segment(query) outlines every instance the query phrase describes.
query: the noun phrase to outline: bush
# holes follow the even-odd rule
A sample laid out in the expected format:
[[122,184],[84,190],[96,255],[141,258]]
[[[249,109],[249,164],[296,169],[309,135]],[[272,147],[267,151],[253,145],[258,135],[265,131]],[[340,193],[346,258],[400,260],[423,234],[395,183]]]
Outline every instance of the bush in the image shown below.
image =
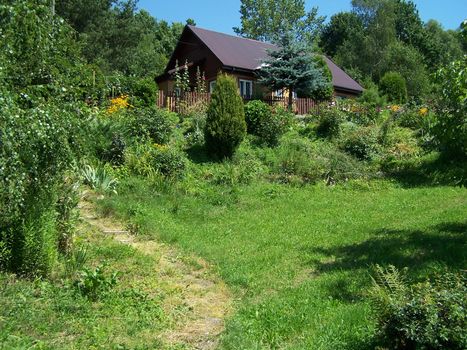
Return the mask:
[[385,141],[386,151],[387,157],[391,159],[405,159],[417,156],[420,154],[420,148],[417,139],[413,130],[406,128],[397,127],[393,127],[388,130]]
[[209,152],[221,158],[228,157],[230,158],[238,147],[245,136],[246,132],[246,126],[243,101],[238,92],[238,88],[235,79],[226,75],[218,75],[216,86],[212,95],[210,104],[208,110],[205,131],[205,139],[207,148]]
[[441,147],[441,151],[448,157],[461,159],[465,161],[467,157],[467,65],[467,54],[462,60],[456,61],[438,71],[436,76],[438,83],[437,120],[434,126],[433,130]]
[[179,178],[183,176],[186,165],[186,160],[184,154],[173,147],[155,144],[141,143],[129,148],[128,149],[125,156],[125,164],[129,171],[137,175],[144,176],[151,178],[155,178],[159,175],[171,178]]
[[323,110],[319,116],[318,124],[316,130],[317,134],[322,137],[327,137],[331,138],[339,135],[340,128],[340,124],[346,119],[345,115],[342,111],[337,108],[333,107],[329,107]]
[[381,96],[377,86],[372,82],[371,81],[366,84],[366,88],[358,99],[359,102],[375,107],[383,107],[386,103],[384,96]]
[[247,129],[249,133],[258,136],[260,142],[272,147],[277,145],[280,138],[284,133],[291,117],[290,113],[282,108],[272,108],[263,102],[257,100],[248,102],[245,106],[245,117],[247,125]]
[[139,108],[135,109],[128,115],[126,123],[127,123],[127,129],[130,136],[142,138],[148,138],[152,140],[152,142],[163,145],[168,143],[172,134],[173,130],[178,119],[177,115],[168,111],[154,107],[147,107],[143,108]]
[[467,324],[466,310],[467,304],[467,279],[464,274],[444,273],[430,280],[412,286],[408,286],[402,274],[391,265],[387,270],[377,266],[377,273],[371,293],[371,299],[378,322],[378,333],[385,345],[393,349],[446,349],[459,350],[467,348],[467,335],[465,331]]
[[324,59],[321,55],[313,55],[313,61],[316,67],[321,70],[324,79],[326,83],[321,85],[320,87],[309,92],[307,91],[302,92],[298,91],[299,97],[307,97],[311,98],[316,101],[328,101],[332,100],[334,93],[334,88],[332,82],[332,74],[329,68]]
[[63,180],[65,172],[71,167],[74,158],[75,138],[78,123],[73,114],[64,109],[57,108],[52,104],[38,105],[28,109],[19,108],[13,101],[12,95],[0,92],[0,251],[0,267],[18,273],[30,275],[45,275],[49,273],[56,256],[57,239],[56,206],[58,194],[58,186]]
[[312,142],[302,138],[290,137],[286,137],[278,148],[272,159],[269,160],[273,172],[279,175],[279,179],[284,182],[314,183],[321,179],[326,181],[327,184],[333,184],[337,182],[359,177],[365,173],[359,163],[350,156],[337,149],[335,145],[325,142]]
[[343,150],[361,160],[370,160],[375,158],[380,152],[380,148],[378,142],[378,128],[371,126],[365,127],[360,127],[352,131],[347,134],[342,142],[341,146]]
[[388,102],[395,103],[405,103],[407,100],[407,91],[406,82],[403,76],[396,72],[388,72],[380,79],[380,91],[388,98]]
[[338,107],[345,115],[345,119],[359,125],[367,125],[374,124],[378,119],[380,115],[380,108],[368,103],[361,103],[350,99],[339,102]]
[[131,104],[136,107],[150,107],[156,105],[156,96],[158,88],[153,78],[149,78],[137,79],[133,81],[130,81]]
[[204,144],[204,130],[206,125],[207,111],[207,104],[203,101],[195,104],[186,108],[186,118],[184,119],[184,123],[185,129],[184,134],[186,141],[188,147],[192,147],[197,145],[200,146]]

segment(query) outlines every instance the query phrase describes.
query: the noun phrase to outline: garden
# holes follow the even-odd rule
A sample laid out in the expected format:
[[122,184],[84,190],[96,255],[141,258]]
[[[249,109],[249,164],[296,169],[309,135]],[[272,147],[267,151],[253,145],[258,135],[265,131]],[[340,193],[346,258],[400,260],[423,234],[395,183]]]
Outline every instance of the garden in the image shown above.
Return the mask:
[[[432,77],[433,89],[428,99],[410,96],[403,74],[388,70],[377,84],[369,84],[360,98],[325,100],[308,115],[294,115],[288,109],[258,101],[243,102],[233,77],[220,73],[209,104],[202,102],[184,106],[182,115],[155,107],[156,87],[152,79],[123,76],[96,83],[96,68],[85,62],[73,37],[77,34],[59,17],[51,16],[48,6],[22,1],[10,6],[0,5],[2,43],[0,57],[0,316],[0,348],[11,349],[353,349],[466,349],[466,323],[467,163],[467,56],[441,66]],[[201,341],[181,332],[199,316],[187,297],[191,283],[203,286],[196,297],[217,306],[216,333]],[[114,229],[100,229],[90,221],[101,220]],[[124,232],[129,242],[115,239],[115,232]],[[36,36],[17,28],[35,28]],[[218,289],[207,299],[205,288]]]

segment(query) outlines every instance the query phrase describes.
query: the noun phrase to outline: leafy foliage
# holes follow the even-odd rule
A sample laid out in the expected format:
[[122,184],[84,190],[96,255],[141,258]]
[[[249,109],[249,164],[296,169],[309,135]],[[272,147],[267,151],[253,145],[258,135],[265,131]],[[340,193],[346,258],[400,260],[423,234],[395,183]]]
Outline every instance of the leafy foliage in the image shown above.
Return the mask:
[[285,132],[291,116],[284,110],[280,108],[273,108],[261,101],[249,101],[245,106],[245,117],[247,125],[247,129],[249,133],[258,136],[260,142],[270,146],[276,146],[278,143],[280,138]]
[[89,269],[85,268],[79,273],[79,277],[76,282],[76,286],[79,291],[85,296],[94,301],[98,300],[100,296],[101,297],[106,293],[107,293],[117,284],[118,278],[117,280],[118,274],[115,272],[108,276],[105,274],[103,266],[98,266],[94,269]]
[[76,145],[73,140],[78,125],[74,117],[66,110],[50,105],[39,105],[30,109],[19,108],[14,102],[10,94],[0,92],[0,167],[1,171],[0,184],[0,244],[2,252],[0,265],[18,273],[33,274],[48,274],[54,261],[57,240],[55,224],[55,204],[57,199],[56,188],[63,179],[65,172],[71,165],[75,154],[72,150]]
[[206,145],[209,151],[221,158],[227,157],[231,157],[242,141],[246,133],[246,125],[243,101],[239,94],[235,79],[227,75],[218,75],[216,84],[207,113],[207,117],[205,129],[205,135]]
[[295,32],[301,40],[311,44],[315,41],[324,21],[324,17],[318,16],[318,9],[315,7],[308,12],[305,11],[305,2],[302,0],[242,0],[240,9],[241,19],[241,27],[235,27],[234,30],[239,35],[252,39],[264,41],[273,41],[279,36],[291,31]]
[[434,127],[434,131],[441,145],[442,149],[445,153],[454,157],[459,157],[463,158],[467,157],[467,61],[467,54],[462,60],[456,61],[441,69],[437,72],[437,79],[439,86],[438,117],[436,125]]
[[88,164],[86,164],[81,172],[84,184],[88,185],[93,189],[99,192],[106,193],[112,193],[117,194],[116,189],[118,184],[118,180],[112,177],[106,169],[102,166],[94,167]]
[[127,126],[128,132],[131,136],[143,138],[148,138],[153,142],[159,144],[164,144],[168,143],[178,118],[175,114],[153,106],[151,107],[139,108],[134,110],[127,117]]
[[464,330],[467,325],[466,315],[465,315],[467,288],[467,280],[463,274],[444,273],[431,280],[409,287],[402,274],[393,265],[387,269],[377,266],[371,295],[375,312],[378,319],[379,334],[385,343],[395,349],[464,349],[467,345],[467,339]]
[[405,80],[399,73],[393,72],[388,72],[381,78],[380,85],[380,89],[387,98],[389,102],[398,103],[402,103],[406,102],[407,98],[407,89]]

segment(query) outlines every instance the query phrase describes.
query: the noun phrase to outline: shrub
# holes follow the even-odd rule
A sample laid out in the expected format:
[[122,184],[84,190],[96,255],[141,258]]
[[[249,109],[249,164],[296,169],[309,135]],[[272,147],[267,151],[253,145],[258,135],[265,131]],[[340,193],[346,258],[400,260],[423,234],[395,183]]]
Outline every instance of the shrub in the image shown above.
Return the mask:
[[291,117],[291,114],[284,109],[279,107],[274,109],[263,102],[258,100],[248,102],[245,106],[245,117],[247,125],[247,129],[249,133],[258,136],[260,142],[272,147],[277,145],[280,138],[284,133]]
[[391,127],[386,136],[386,141],[385,141],[387,156],[392,159],[404,159],[409,158],[420,155],[420,148],[417,139],[413,130],[407,128],[395,127]]
[[407,100],[407,91],[406,82],[403,76],[396,72],[388,72],[380,79],[380,89],[383,94],[388,98],[388,102],[399,103],[405,103]]
[[329,107],[324,109],[319,116],[318,124],[316,130],[317,134],[322,137],[328,137],[330,138],[338,136],[340,129],[340,125],[345,119],[345,115],[342,111],[337,108],[333,107]]
[[147,77],[149,78],[138,79],[130,81],[131,97],[131,102],[133,106],[140,107],[150,107],[156,105],[156,95],[158,88],[153,78]]
[[165,144],[169,142],[171,136],[176,123],[178,119],[177,115],[168,111],[154,107],[146,107],[144,108],[139,108],[135,109],[128,115],[127,124],[127,129],[129,134],[134,137],[144,138],[148,138],[152,140],[152,142],[159,144]]
[[122,153],[126,147],[126,143],[123,137],[124,129],[120,120],[108,117],[97,113],[87,121],[83,131],[84,132],[83,139],[85,139],[85,145],[87,153],[92,157],[96,157],[100,161],[115,163],[113,164],[117,165],[121,164]]
[[182,177],[186,166],[186,159],[183,153],[173,147],[169,146],[145,143],[141,143],[129,148],[126,153],[125,158],[125,163],[129,170],[134,174],[144,176],[151,178],[155,178],[159,175],[172,178],[178,178]]
[[437,120],[433,128],[434,133],[441,146],[441,151],[449,157],[467,159],[467,102],[467,55],[464,55],[464,59],[453,62],[446,67],[442,68],[437,72],[436,77],[438,84],[438,93],[439,97],[437,103]]
[[186,128],[184,135],[188,146],[191,147],[198,145],[200,146],[204,144],[204,130],[206,125],[207,111],[207,107],[206,102],[202,101],[187,107],[186,112],[186,117],[184,120],[184,124]]
[[21,109],[13,101],[12,96],[0,90],[0,253],[0,267],[18,273],[30,275],[45,275],[50,272],[52,265],[55,260],[57,243],[56,224],[57,185],[62,182],[65,173],[71,166],[74,157],[75,137],[78,124],[73,115],[63,108],[57,108],[52,104],[42,105],[35,102],[33,108]]
[[212,95],[210,104],[208,110],[205,131],[205,139],[207,148],[210,153],[222,158],[232,156],[245,136],[246,132],[246,127],[244,109],[242,98],[240,97],[235,79],[226,75],[218,75],[216,86]]
[[378,128],[371,126],[365,127],[360,127],[352,131],[347,134],[342,142],[341,146],[343,150],[361,160],[370,160],[375,158],[380,152],[380,148],[378,142]]
[[276,153],[270,161],[271,165],[272,171],[280,176],[280,180],[286,182],[292,182],[313,183],[319,180],[325,180],[327,184],[333,184],[337,182],[359,177],[365,173],[358,161],[341,151],[333,144],[326,142],[311,142],[302,138],[286,137],[278,148]]
[[255,100],[247,103],[244,108],[245,112],[245,119],[248,133],[255,135],[257,135],[260,129],[260,126],[262,121],[271,117],[272,113],[271,107],[265,103],[259,100]]
[[337,106],[345,115],[345,119],[359,125],[368,125],[373,124],[378,120],[379,116],[380,109],[373,105],[365,103],[361,103],[354,100],[348,100],[340,101]]
[[365,86],[366,88],[358,99],[359,102],[375,107],[383,107],[386,103],[385,97],[380,95],[378,88],[374,83],[370,81]]
[[467,348],[467,336],[465,330],[467,326],[467,319],[465,311],[467,304],[467,279],[464,274],[445,273],[427,281],[412,286],[408,286],[402,273],[392,266],[385,270],[377,265],[377,272],[371,293],[372,304],[378,321],[378,333],[385,345],[395,349],[448,349],[459,350]]

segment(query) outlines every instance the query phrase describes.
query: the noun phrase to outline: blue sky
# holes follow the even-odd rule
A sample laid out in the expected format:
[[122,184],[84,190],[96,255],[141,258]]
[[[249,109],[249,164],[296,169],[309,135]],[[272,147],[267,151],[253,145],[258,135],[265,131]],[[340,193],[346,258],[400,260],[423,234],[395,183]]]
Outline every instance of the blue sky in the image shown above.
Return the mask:
[[[239,25],[240,21],[240,0],[139,0],[139,8],[149,11],[155,18],[165,20],[169,22],[177,21],[185,23],[186,18],[193,18],[199,27],[227,33],[233,33],[232,27]],[[458,28],[460,23],[467,17],[467,0],[415,0],[421,16],[422,20],[426,21],[432,18],[442,23],[444,29],[454,29]],[[309,9],[314,6],[318,6],[320,15],[324,15],[329,17],[338,12],[349,10],[351,0],[306,0],[306,8]]]

